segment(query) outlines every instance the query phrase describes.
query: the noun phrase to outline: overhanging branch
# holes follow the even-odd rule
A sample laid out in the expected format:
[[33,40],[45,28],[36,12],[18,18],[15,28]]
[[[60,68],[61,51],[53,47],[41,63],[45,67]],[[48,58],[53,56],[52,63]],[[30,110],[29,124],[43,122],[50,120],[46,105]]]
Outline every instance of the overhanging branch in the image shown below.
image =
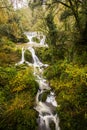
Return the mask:
[[57,0],[56,3],[58,3],[58,2],[63,5],[69,8],[72,8],[70,6],[63,2],[59,0]]

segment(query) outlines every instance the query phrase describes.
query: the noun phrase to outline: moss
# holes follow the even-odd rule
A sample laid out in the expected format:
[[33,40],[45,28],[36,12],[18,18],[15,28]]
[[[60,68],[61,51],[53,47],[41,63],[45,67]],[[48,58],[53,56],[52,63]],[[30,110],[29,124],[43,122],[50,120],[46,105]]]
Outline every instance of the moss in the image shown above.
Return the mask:
[[44,92],[40,97],[41,101],[44,102],[46,101],[47,97],[50,92],[51,91],[46,91],[48,92]]
[[20,38],[19,42],[25,43],[29,42],[29,40],[25,34],[22,34],[21,38]]
[[50,122],[50,126],[51,130],[55,130],[55,126],[54,122]]
[[37,43],[40,43],[40,41],[37,37],[33,37],[32,40]]
[[[18,49],[15,47],[15,44],[7,39],[2,40],[2,42],[3,44],[1,45],[1,47],[0,47],[0,59],[2,59],[0,60],[0,66],[10,66],[13,65],[18,62],[20,59],[21,58],[21,50],[20,49]],[[4,42],[4,43],[3,42]]]
[[31,64],[33,61],[32,56],[29,50],[26,50],[24,56],[25,56],[25,60],[30,62]]
[[52,51],[48,48],[35,48],[35,50],[36,54],[43,63],[49,63],[47,64],[51,63],[51,60],[49,59],[52,59]]

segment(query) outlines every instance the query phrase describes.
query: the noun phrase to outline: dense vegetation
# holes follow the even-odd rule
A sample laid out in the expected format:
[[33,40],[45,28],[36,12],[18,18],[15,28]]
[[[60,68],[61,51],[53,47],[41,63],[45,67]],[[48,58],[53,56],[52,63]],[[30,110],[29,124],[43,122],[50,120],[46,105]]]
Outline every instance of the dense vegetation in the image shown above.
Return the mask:
[[10,130],[17,129],[15,130],[24,129],[36,129],[36,114],[34,110],[32,109],[34,105],[34,101],[35,99],[34,97],[36,93],[38,88],[38,84],[35,81],[34,77],[33,77],[31,69],[27,69],[23,67],[17,67],[19,68],[12,67],[8,68],[10,67],[3,68],[5,67],[0,67],[0,129],[5,130],[5,129]]
[[[87,125],[86,127],[87,121],[87,98],[86,100],[87,94],[87,43],[87,17],[86,19],[87,13],[86,14],[87,10],[86,4],[87,6],[87,2],[86,0],[82,1],[76,0],[70,1],[72,0],[68,0],[64,2],[62,1],[52,1],[52,3],[47,3],[48,5],[48,12],[46,12],[45,19],[47,30],[46,32],[47,38],[46,42],[50,45],[48,49],[40,49],[36,50],[37,54],[44,63],[48,63],[51,65],[45,70],[44,75],[49,81],[52,88],[55,91],[56,95],[56,99],[59,105],[57,109],[58,114],[60,118],[60,126],[62,130],[83,130],[81,129],[87,130]],[[49,7],[50,4],[50,9]]]
[[[23,27],[21,25],[24,21],[24,19],[27,23],[26,18],[22,17],[22,11],[16,10],[18,11],[14,11],[11,5],[10,7],[7,0],[5,1],[0,1],[0,129],[3,130],[28,130],[30,129],[35,130],[37,127],[36,120],[37,114],[35,110],[33,109],[35,101],[35,96],[37,92],[38,88],[38,85],[34,78],[32,68],[26,67],[25,65],[15,66],[16,63],[20,61],[21,57],[21,48],[20,48],[15,45],[22,43],[28,42],[28,40],[24,33]],[[25,56],[26,60],[30,53],[27,51],[26,51]],[[27,24],[24,24],[26,31],[26,28]]]
[[[56,92],[56,99],[58,103],[57,112],[59,116],[60,120],[60,124],[61,130],[87,130],[87,70],[87,0],[64,0],[55,1],[57,0],[47,1],[46,6],[46,10],[42,10],[41,2],[34,3],[30,6],[32,10],[28,9],[23,9],[14,11],[13,7],[8,5],[8,0],[2,0],[0,3],[0,130],[36,130],[37,126],[36,122],[37,114],[33,108],[35,103],[35,97],[38,87],[38,85],[33,74],[32,68],[25,65],[15,66],[16,62],[20,61],[21,55],[21,47],[17,48],[18,44],[27,42],[28,40],[24,34],[24,31],[42,31],[46,36],[46,42],[49,46],[49,48],[39,48],[35,49],[38,56],[40,60],[44,63],[48,63],[50,65],[44,70],[44,75],[48,80],[52,89]],[[30,52],[26,49],[25,55],[25,59],[30,62],[32,62],[32,58]],[[40,41],[36,37],[32,40],[39,42]]]

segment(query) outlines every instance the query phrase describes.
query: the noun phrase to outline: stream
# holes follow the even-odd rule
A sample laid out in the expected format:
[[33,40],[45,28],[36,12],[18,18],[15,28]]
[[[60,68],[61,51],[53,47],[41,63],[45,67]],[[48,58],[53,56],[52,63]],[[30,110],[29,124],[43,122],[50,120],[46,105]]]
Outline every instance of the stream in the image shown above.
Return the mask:
[[[36,55],[35,52],[34,46],[35,47],[47,47],[49,46],[45,43],[45,39],[46,37],[42,34],[44,33],[32,32],[25,32],[25,33],[29,40],[27,47],[22,47],[22,54],[21,61],[15,64],[18,65],[25,63],[34,68],[33,71],[34,76],[36,77],[36,81],[38,82],[39,86],[39,87],[36,97],[36,106],[35,104],[34,108],[38,113],[38,117],[37,121],[38,125],[38,130],[53,130],[51,126],[53,124],[55,130],[60,130],[59,123],[59,118],[57,114],[56,113],[56,108],[58,105],[55,99],[55,93],[51,91],[51,89],[49,85],[49,84],[45,78],[43,78],[43,73],[44,69],[48,66],[47,64],[43,64]],[[31,52],[33,61],[33,63],[29,63],[29,62],[25,60],[24,55],[26,49],[27,49]],[[42,97],[44,93],[48,92],[49,91],[49,93],[47,95],[47,97],[45,101],[43,102],[41,97]],[[32,38],[34,37],[37,37],[40,41],[40,43],[33,42]]]

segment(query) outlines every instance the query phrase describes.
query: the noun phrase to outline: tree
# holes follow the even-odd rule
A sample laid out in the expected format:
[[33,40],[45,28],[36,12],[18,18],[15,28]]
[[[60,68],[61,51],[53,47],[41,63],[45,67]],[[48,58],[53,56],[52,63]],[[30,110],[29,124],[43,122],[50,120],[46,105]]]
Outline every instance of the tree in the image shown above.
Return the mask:
[[57,38],[57,28],[54,22],[54,18],[52,12],[50,11],[46,17],[45,21],[46,19],[46,23],[48,28],[48,34],[49,40],[49,44],[52,45],[56,46]]
[[67,10],[71,12],[72,13],[68,13],[70,14],[66,16],[68,16],[72,15],[74,18],[76,25],[75,23],[75,27],[76,27],[79,34],[80,34],[80,38],[79,42],[83,44],[84,43],[85,45],[87,38],[87,18],[86,20],[87,14],[87,1],[85,0],[72,0],[74,1],[70,0],[65,0],[67,1],[63,0],[53,0],[51,4],[56,4],[54,3],[59,4],[60,4],[64,6],[64,8],[65,6]]

